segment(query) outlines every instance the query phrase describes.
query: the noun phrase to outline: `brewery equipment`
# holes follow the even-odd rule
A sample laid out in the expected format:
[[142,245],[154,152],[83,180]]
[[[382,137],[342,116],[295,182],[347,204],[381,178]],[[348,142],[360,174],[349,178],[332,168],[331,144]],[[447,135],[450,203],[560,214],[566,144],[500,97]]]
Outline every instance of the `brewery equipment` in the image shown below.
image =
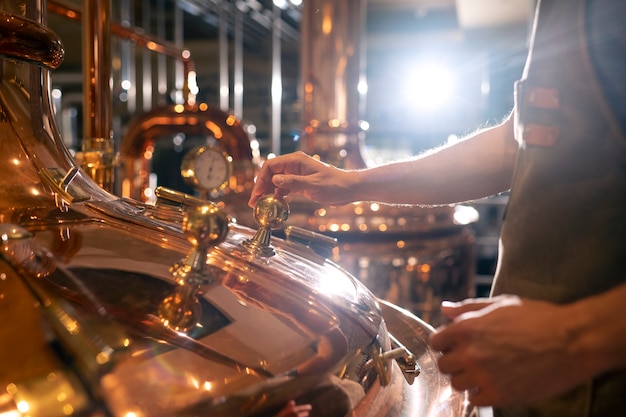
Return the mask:
[[254,210],[258,231],[231,222],[227,211],[208,201],[173,191],[163,193],[182,204],[184,211],[114,196],[97,185],[75,162],[59,136],[52,110],[49,88],[49,70],[58,67],[64,54],[60,40],[45,26],[43,1],[14,1],[0,4],[0,68],[0,149],[2,172],[0,187],[0,355],[4,360],[0,376],[0,414],[15,416],[275,416],[292,401],[313,404],[312,416],[468,416],[474,412],[465,393],[453,391],[448,378],[437,371],[437,355],[426,343],[432,327],[402,309],[376,298],[359,281],[307,245],[271,236],[288,221],[289,208],[283,200],[267,197]]
[[[323,206],[298,199],[293,202],[292,223],[336,238],[340,244],[331,257],[367,285],[376,295],[408,309],[434,326],[446,321],[438,309],[442,300],[458,300],[474,295],[474,236],[466,226],[467,221],[476,221],[472,214],[466,222],[459,221],[458,212],[466,212],[471,208],[450,206],[440,207],[406,207],[360,202],[342,207]],[[363,54],[365,39],[363,31],[366,2],[362,0],[311,0],[303,3],[302,40],[303,133],[299,149],[328,163],[347,169],[361,169],[367,167],[362,152],[367,124],[362,120],[366,91]]]
[[[471,210],[466,207],[394,207],[361,203],[340,208],[323,206],[295,199],[292,204],[292,224],[338,239],[338,246],[329,256],[363,282],[379,297],[404,307],[434,326],[445,322],[438,308],[442,300],[459,300],[474,295],[475,239],[466,222],[457,221],[457,212]],[[121,143],[123,195],[144,201],[155,202],[158,198],[154,191],[157,184],[213,200],[229,206],[231,215],[241,224],[255,226],[246,204],[261,160],[251,145],[254,141],[240,121],[227,113],[207,105],[184,104],[165,106],[140,115],[131,124]],[[302,5],[302,133],[298,149],[339,167],[359,169],[366,166],[362,152],[365,136],[361,115],[364,104],[363,52],[364,48],[363,23],[366,5],[362,0],[309,0]],[[215,187],[203,185],[193,169],[180,168],[185,159],[193,161],[202,149],[215,147],[218,154],[224,153],[232,158],[230,180]]]

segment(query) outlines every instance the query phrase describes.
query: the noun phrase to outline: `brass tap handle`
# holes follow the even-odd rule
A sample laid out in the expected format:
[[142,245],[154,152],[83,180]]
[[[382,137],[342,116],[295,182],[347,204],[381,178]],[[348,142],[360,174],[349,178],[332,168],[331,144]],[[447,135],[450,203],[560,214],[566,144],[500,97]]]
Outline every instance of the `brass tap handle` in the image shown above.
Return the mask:
[[156,205],[158,207],[174,207],[180,209],[181,212],[190,207],[201,206],[207,204],[207,200],[198,198],[188,194],[161,186],[157,186],[154,192],[157,198]]
[[213,274],[207,265],[207,255],[209,250],[225,240],[229,230],[230,219],[219,206],[213,203],[207,202],[206,204],[189,208],[186,212],[182,224],[182,229],[187,239],[193,246],[187,257],[172,267],[172,273],[179,284],[205,285],[214,282]]
[[230,220],[223,210],[217,205],[213,203],[206,203],[206,204],[188,209],[182,223],[183,232],[189,241],[199,249],[208,249],[209,247],[217,245],[225,240],[229,230]]
[[253,210],[253,214],[256,222],[260,226],[253,238],[245,240],[242,244],[249,252],[266,257],[274,256],[276,252],[270,245],[271,235],[271,231],[279,229],[283,227],[289,215],[289,208],[287,203],[282,197],[268,194],[258,199]]
[[215,203],[207,202],[203,205],[189,207],[184,216],[182,223],[182,231],[192,246],[188,256],[175,264],[170,269],[178,285],[173,293],[162,300],[158,309],[158,315],[164,326],[180,332],[186,332],[192,329],[199,320],[202,314],[201,307],[197,295],[201,286],[213,283],[216,279],[213,271],[207,263],[208,251],[225,240],[229,231],[230,219]]

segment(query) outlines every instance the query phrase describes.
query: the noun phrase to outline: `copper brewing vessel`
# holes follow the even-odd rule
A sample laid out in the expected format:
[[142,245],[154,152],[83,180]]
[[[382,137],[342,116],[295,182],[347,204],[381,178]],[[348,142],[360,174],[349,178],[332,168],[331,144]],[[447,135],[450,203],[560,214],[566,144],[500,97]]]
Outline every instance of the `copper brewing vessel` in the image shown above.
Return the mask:
[[313,404],[312,416],[467,416],[473,412],[463,393],[453,391],[447,378],[436,367],[437,352],[428,349],[427,340],[431,327],[411,314],[377,298],[349,274],[303,244],[271,237],[272,229],[284,226],[286,207],[279,201],[268,202],[258,213],[258,231],[231,223],[228,211],[206,201],[189,199],[195,203],[183,213],[117,197],[100,188],[74,161],[58,135],[49,95],[49,71],[58,65],[64,52],[60,40],[45,27],[42,1],[0,3],[0,165],[0,317],[0,357],[4,358],[0,378],[0,414],[16,416],[274,416],[291,401]]

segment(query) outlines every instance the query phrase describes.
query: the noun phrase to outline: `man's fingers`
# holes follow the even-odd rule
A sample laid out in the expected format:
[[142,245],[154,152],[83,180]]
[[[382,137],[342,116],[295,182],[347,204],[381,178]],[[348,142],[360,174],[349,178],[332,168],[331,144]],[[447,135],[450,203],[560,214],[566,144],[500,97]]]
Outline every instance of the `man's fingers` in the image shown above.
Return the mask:
[[441,312],[449,319],[453,319],[464,313],[479,310],[491,305],[494,301],[489,299],[483,298],[478,299],[470,299],[464,300],[460,302],[453,302],[445,301],[441,303]]
[[445,301],[441,303],[441,311],[448,319],[452,320],[461,315],[466,313],[478,311],[496,305],[515,304],[519,304],[519,298],[517,297],[505,295],[488,298],[478,298],[468,299],[458,302],[453,302]]

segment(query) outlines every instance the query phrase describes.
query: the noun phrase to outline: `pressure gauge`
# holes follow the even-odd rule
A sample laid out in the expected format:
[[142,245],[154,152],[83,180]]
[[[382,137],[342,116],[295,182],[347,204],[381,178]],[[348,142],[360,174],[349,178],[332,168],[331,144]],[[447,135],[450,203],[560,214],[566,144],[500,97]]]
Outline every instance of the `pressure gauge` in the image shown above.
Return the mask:
[[200,188],[208,191],[212,191],[224,189],[228,184],[232,169],[232,157],[218,147],[202,146],[185,155],[181,164],[181,174],[185,181],[192,186]]

